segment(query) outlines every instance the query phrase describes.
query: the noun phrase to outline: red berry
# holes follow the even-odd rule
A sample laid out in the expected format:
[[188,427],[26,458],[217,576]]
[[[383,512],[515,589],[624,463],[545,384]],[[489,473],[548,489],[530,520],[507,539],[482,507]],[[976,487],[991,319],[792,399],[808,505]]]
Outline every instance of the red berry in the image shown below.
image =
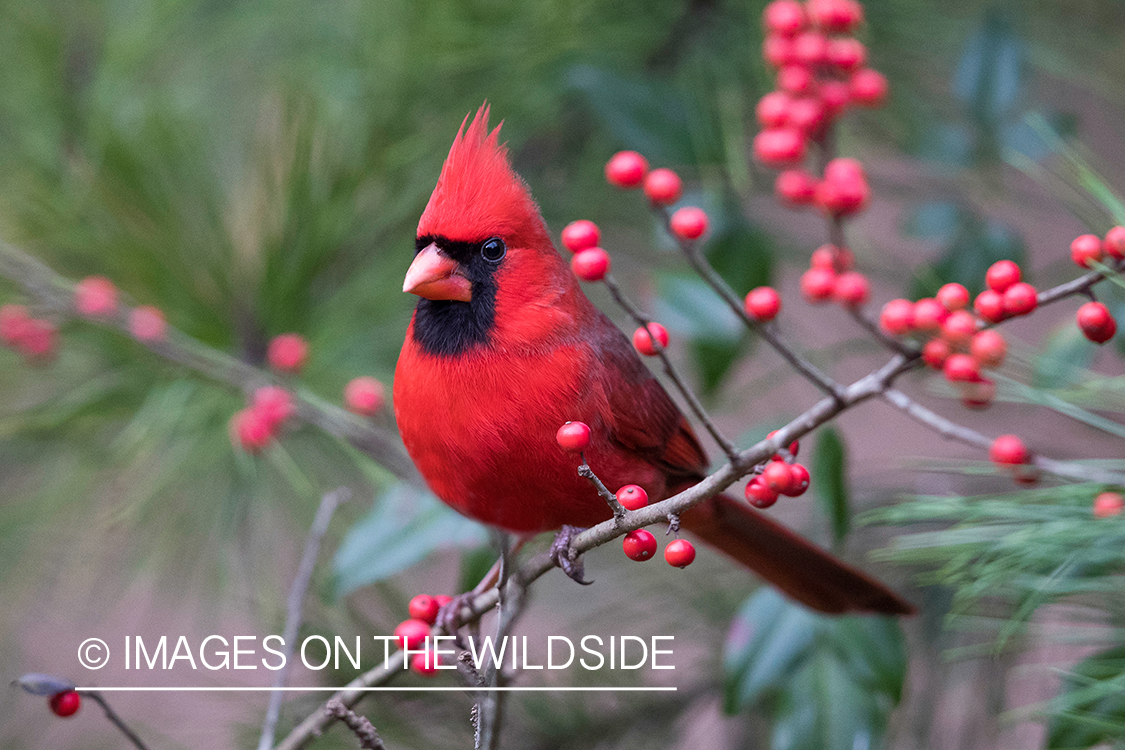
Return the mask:
[[945,362],[952,353],[952,348],[946,340],[939,338],[935,338],[927,342],[922,351],[922,359],[929,367],[939,370],[943,369]]
[[591,430],[586,423],[579,421],[569,421],[560,427],[556,434],[556,439],[560,447],[569,452],[580,452],[585,450],[589,445],[591,437]]
[[811,268],[802,274],[800,281],[801,290],[804,297],[810,302],[822,302],[831,298],[835,288],[836,275],[832,270],[823,268]]
[[68,690],[52,695],[49,700],[49,707],[52,712],[60,717],[69,717],[77,713],[81,706],[81,698],[80,694],[73,690]]
[[986,329],[974,335],[971,344],[970,353],[982,367],[999,367],[1004,361],[1006,354],[1006,342],[1002,334],[992,329]]
[[794,207],[808,205],[815,200],[816,180],[810,174],[802,169],[789,169],[780,172],[775,180],[774,187],[775,195],[781,202]]
[[885,304],[880,314],[880,327],[886,333],[893,336],[900,336],[910,332],[914,325],[914,304],[908,300],[899,298],[892,300]]
[[815,137],[822,131],[827,122],[827,110],[819,98],[808,96],[796,99],[791,102],[788,117],[788,125],[808,136]]
[[653,322],[647,325],[647,329],[643,326],[636,329],[633,335],[633,344],[637,351],[646,356],[657,356],[658,351],[653,341],[653,336],[663,350],[668,346],[669,336],[665,327],[658,323]]
[[775,34],[770,34],[763,40],[762,53],[763,59],[773,67],[777,68],[796,62],[793,39]]
[[1000,260],[991,265],[986,274],[986,283],[989,288],[1001,294],[1014,284],[1021,281],[1022,274],[1018,265],[1010,260]]
[[990,460],[1000,465],[1017,465],[1029,463],[1030,453],[1021,439],[1015,435],[1008,434],[997,437],[993,442],[989,451]]
[[139,306],[132,310],[129,317],[129,329],[132,336],[139,341],[149,343],[162,342],[166,336],[167,323],[161,310],[152,306]]
[[1019,282],[1011,286],[1003,292],[1003,308],[1006,316],[1019,316],[1028,314],[1036,309],[1038,302],[1038,295],[1036,289],[1031,285],[1025,282]]
[[412,618],[401,622],[394,630],[394,635],[398,640],[400,648],[416,650],[422,647],[430,633],[430,624],[422,620]]
[[938,331],[949,315],[945,307],[933,298],[923,298],[914,303],[913,314],[913,327],[918,330],[925,331]]
[[750,317],[760,322],[766,322],[774,319],[780,311],[781,305],[780,297],[773,287],[764,286],[756,288],[747,294],[745,301],[745,310]]
[[106,317],[111,316],[117,311],[118,295],[116,287],[108,278],[101,276],[92,276],[83,279],[76,284],[74,290],[75,306],[79,314],[88,317]]
[[1115,260],[1120,260],[1125,259],[1125,226],[1115,226],[1109,230],[1105,236],[1103,245],[1106,252],[1109,256]]
[[870,190],[865,178],[856,175],[846,177],[832,178],[827,177],[817,185],[815,198],[818,206],[826,213],[833,216],[844,216],[853,214],[862,210],[866,207],[870,197]]
[[947,283],[940,288],[936,295],[936,299],[948,310],[952,312],[966,308],[970,300],[970,295],[966,287],[958,283]]
[[990,323],[997,323],[1001,321],[1005,318],[1004,304],[1003,296],[998,292],[991,289],[987,289],[979,293],[974,303],[974,309],[978,316]]
[[229,429],[232,444],[249,453],[257,453],[267,445],[273,437],[273,430],[268,418],[252,407],[247,407],[235,413],[230,420]]
[[267,358],[271,367],[281,372],[296,373],[302,369],[308,357],[308,345],[304,338],[294,333],[287,333],[276,336],[270,341],[267,352]]
[[382,383],[372,376],[361,376],[353,379],[346,384],[344,391],[344,401],[347,409],[354,413],[366,416],[373,416],[381,410],[385,402],[385,391]]
[[943,367],[943,371],[946,379],[952,382],[969,382],[979,377],[979,366],[976,360],[967,354],[954,353],[947,358]]
[[422,594],[412,598],[408,606],[408,611],[411,618],[415,620],[419,620],[431,625],[435,622],[440,606],[436,599],[431,596]]
[[1093,503],[1093,513],[1096,517],[1103,518],[1120,515],[1125,507],[1125,500],[1120,493],[1113,492],[1103,492],[1096,496]]
[[684,207],[673,213],[670,219],[670,227],[673,234],[677,237],[687,240],[694,240],[700,238],[708,229],[709,221],[706,212],[697,207]]
[[793,64],[785,65],[778,71],[777,82],[779,89],[798,96],[811,94],[815,90],[816,84],[813,74],[807,67],[795,63]]
[[25,337],[31,316],[25,306],[16,304],[7,304],[0,307],[0,340],[5,345],[11,347],[17,347]]
[[30,318],[24,326],[21,339],[17,342],[16,347],[25,357],[29,364],[44,364],[49,362],[55,357],[57,346],[57,328],[50,322],[45,320]]
[[644,507],[648,504],[648,496],[646,491],[638,485],[630,484],[619,489],[616,494],[616,498],[619,503],[628,510],[634,511]]
[[852,37],[835,38],[829,42],[826,51],[827,62],[843,71],[848,72],[855,70],[863,66],[867,57],[867,49],[863,43]]
[[[799,451],[799,440],[793,440],[788,447],[788,450],[792,457],[796,457]],[[777,434],[778,430],[773,430],[767,434],[767,438],[772,438]],[[784,460],[779,454],[775,454],[772,460],[779,461]]]
[[282,387],[270,385],[258,388],[254,393],[251,408],[260,420],[264,422],[271,435],[294,413],[294,406],[291,394]]
[[658,205],[670,205],[678,201],[682,194],[682,181],[675,171],[665,168],[660,168],[651,171],[644,180],[644,192],[651,202]]
[[1101,238],[1093,234],[1084,234],[1073,240],[1070,247],[1071,257],[1074,263],[1081,267],[1090,268],[1090,261],[1101,261],[1104,257],[1104,250]]
[[800,464],[795,463],[788,466],[790,473],[790,479],[789,484],[785,489],[779,490],[783,495],[794,497],[802,495],[808,489],[810,480],[810,474],[806,467]]
[[767,486],[781,494],[787,494],[792,484],[793,475],[790,469],[790,465],[782,461],[771,461],[762,472],[762,477]]
[[886,78],[880,72],[870,69],[861,69],[854,72],[849,80],[851,100],[860,106],[871,107],[881,106],[887,97],[889,86]]
[[594,282],[602,280],[609,271],[611,263],[608,253],[600,247],[592,247],[577,252],[571,259],[572,269],[577,277],[588,282]]
[[807,30],[795,37],[793,43],[793,55],[798,63],[809,66],[821,65],[828,60],[828,41],[825,35],[820,31]]
[[755,475],[747,484],[745,490],[745,495],[748,502],[753,506],[760,509],[765,509],[770,507],[775,504],[780,494],[768,485],[761,475]]
[[436,595],[434,598],[440,607],[444,607],[449,604],[453,601],[453,597],[446,595]]
[[836,277],[833,294],[834,299],[843,306],[850,308],[856,308],[866,304],[870,296],[870,284],[866,276],[858,272],[850,271],[841,274]]
[[806,151],[806,137],[802,131],[794,127],[786,126],[761,130],[755,137],[753,143],[754,156],[764,165],[776,168],[786,167],[800,163],[804,159]]
[[838,157],[831,160],[825,165],[824,172],[825,179],[834,180],[867,180],[867,173],[860,160],[848,157]]
[[819,27],[831,32],[846,33],[850,31],[863,20],[863,8],[856,0],[810,0],[806,7],[809,21]]
[[774,91],[764,95],[759,101],[756,107],[756,116],[760,124],[765,128],[780,128],[787,123],[792,97],[783,91]]
[[974,315],[964,310],[958,310],[949,314],[941,326],[941,334],[953,347],[964,347],[968,345],[977,330],[977,321]]
[[648,162],[642,155],[634,151],[622,151],[615,154],[607,163],[605,167],[605,175],[608,182],[616,187],[626,189],[640,186],[648,171]]
[[1099,344],[1105,343],[1115,335],[1117,327],[1116,322],[1106,306],[1099,302],[1088,302],[1080,307],[1075,316],[1079,327],[1088,339]]
[[568,224],[561,233],[562,244],[569,250],[575,253],[585,249],[597,246],[600,240],[600,230],[594,222],[587,220],[577,220]]
[[793,36],[803,29],[806,23],[805,13],[803,4],[797,0],[775,0],[767,5],[763,11],[763,24],[769,33],[787,36]]
[[819,96],[829,117],[833,117],[845,109],[851,101],[851,94],[849,85],[842,81],[829,80],[820,84],[818,91]]
[[684,539],[676,539],[666,545],[664,552],[665,560],[674,567],[684,568],[691,564],[694,560],[696,555],[694,547],[690,542]]
[[657,542],[653,534],[644,529],[638,529],[627,533],[623,539],[623,551],[628,558],[635,561],[645,561],[652,558],[655,554],[657,549]]
[[416,653],[411,656],[410,669],[420,676],[429,678],[437,674],[437,667],[438,659],[437,654],[428,650],[423,653]]

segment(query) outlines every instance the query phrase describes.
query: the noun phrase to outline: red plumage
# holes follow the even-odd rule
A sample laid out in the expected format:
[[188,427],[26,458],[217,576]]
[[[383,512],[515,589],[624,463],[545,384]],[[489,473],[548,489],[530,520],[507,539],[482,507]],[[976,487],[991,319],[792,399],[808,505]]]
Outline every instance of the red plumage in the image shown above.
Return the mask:
[[[422,297],[403,344],[394,382],[395,414],[406,448],[433,491],[459,513],[525,536],[569,525],[587,527],[610,517],[609,509],[588,481],[576,475],[577,459],[557,446],[554,433],[566,421],[581,420],[593,429],[586,460],[611,490],[629,483],[642,485],[654,503],[701,480],[708,462],[687,420],[611,321],[587,300],[568,264],[554,248],[542,218],[523,181],[512,170],[497,130],[488,131],[486,105],[457,135],[418,228],[419,252],[406,284]],[[721,496],[683,515],[682,524],[808,605],[830,612],[853,610],[905,612],[911,608],[882,585],[818,549],[744,504]],[[488,240],[502,239],[507,252],[498,263],[479,259]],[[472,287],[472,300],[466,301],[451,290]]]

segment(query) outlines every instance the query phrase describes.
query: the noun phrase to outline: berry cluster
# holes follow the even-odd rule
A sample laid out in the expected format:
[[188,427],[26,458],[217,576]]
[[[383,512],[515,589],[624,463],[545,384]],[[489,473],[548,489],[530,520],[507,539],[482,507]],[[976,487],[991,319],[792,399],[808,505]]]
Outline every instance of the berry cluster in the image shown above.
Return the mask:
[[822,143],[832,124],[849,106],[878,107],[886,100],[888,85],[885,76],[867,67],[867,48],[852,34],[863,21],[863,7],[854,0],[775,0],[767,5],[762,15],[766,34],[762,57],[777,70],[777,89],[762,97],[755,111],[762,128],[752,143],[755,156],[763,165],[782,170],[775,181],[775,193],[782,202],[793,207],[815,205],[831,217],[855,214],[866,206],[870,193],[865,174],[848,164],[835,165],[830,162],[821,179],[803,167],[812,143]]
[[[870,297],[870,283],[865,275],[854,269],[854,256],[849,249],[826,243],[811,254],[809,269],[802,274],[800,281],[800,288],[805,299],[813,304],[834,301],[846,309],[856,309],[867,303]],[[857,168],[861,169],[856,161]]]
[[[676,172],[667,168],[649,169],[647,158],[635,151],[622,151],[614,154],[605,166],[606,179],[612,185],[621,189],[641,188],[653,207],[665,207],[675,204],[682,196],[683,182]],[[571,222],[562,230],[561,239],[563,246],[573,253],[570,265],[577,277],[588,282],[602,281],[611,268],[611,261],[607,252],[599,246],[601,236],[598,226],[592,222],[584,219]],[[678,238],[685,241],[697,240],[705,234],[709,225],[708,215],[698,207],[684,207],[674,212],[669,219],[670,231]]]
[[445,595],[433,596],[423,594],[413,597],[408,606],[409,619],[402,622],[394,629],[394,634],[399,640],[400,648],[418,652],[411,656],[410,669],[423,677],[433,677],[437,672],[438,659],[436,653],[422,650],[442,607],[452,602],[453,598]]
[[[570,421],[560,427],[555,437],[560,447],[569,452],[582,453],[589,447],[592,432],[586,423],[578,421]],[[654,557],[658,547],[655,535],[644,529],[638,529],[627,533],[623,540],[623,549],[626,556],[635,561],[645,561]],[[672,566],[683,568],[690,564],[695,559],[695,548],[688,540],[676,539],[666,545],[664,555],[667,562]],[[649,499],[647,492],[643,487],[635,484],[622,486],[615,494],[617,502],[628,511],[636,511],[648,505]]]
[[53,359],[57,350],[57,330],[54,324],[49,321],[33,317],[25,306],[17,304],[7,304],[0,307],[0,343],[22,355],[29,364],[47,364]]
[[[800,496],[809,488],[810,474],[806,467],[795,462],[799,449],[799,441],[793,441],[786,451],[775,454],[770,461],[765,464],[761,471],[753,476],[745,487],[745,498],[753,506],[762,510],[773,506],[781,495],[793,497]],[[773,437],[777,431],[773,431],[767,437]]]

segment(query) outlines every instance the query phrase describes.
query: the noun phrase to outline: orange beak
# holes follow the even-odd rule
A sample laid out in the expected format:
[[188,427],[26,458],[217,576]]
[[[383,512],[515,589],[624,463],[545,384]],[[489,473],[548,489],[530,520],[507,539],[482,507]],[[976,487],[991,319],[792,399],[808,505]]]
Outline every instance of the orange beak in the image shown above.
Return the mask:
[[472,295],[471,283],[461,272],[459,264],[440,250],[435,243],[431,243],[418,253],[408,270],[404,280],[403,291],[431,300],[449,300],[467,302],[471,301]]

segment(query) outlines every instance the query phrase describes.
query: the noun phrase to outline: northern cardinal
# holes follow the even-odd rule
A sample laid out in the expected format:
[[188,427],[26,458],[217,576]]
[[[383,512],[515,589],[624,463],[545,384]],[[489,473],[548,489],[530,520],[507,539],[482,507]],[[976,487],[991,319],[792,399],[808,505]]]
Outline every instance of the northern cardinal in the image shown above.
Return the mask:
[[[524,181],[513,171],[498,128],[489,132],[487,103],[459,130],[418,226],[415,257],[404,280],[404,291],[420,296],[397,364],[393,392],[396,419],[407,450],[431,489],[446,503],[464,515],[525,537],[566,526],[588,527],[611,517],[610,509],[588,480],[578,476],[576,457],[557,446],[556,430],[567,421],[584,421],[593,431],[585,457],[609,489],[639,483],[655,503],[702,480],[709,463],[689,423],[634,351],[625,335],[587,299],[570,267],[557,250]],[[882,584],[804,540],[743,502],[719,495],[682,515],[682,526],[745,565],[795,599],[823,612],[910,613],[914,608]]]

